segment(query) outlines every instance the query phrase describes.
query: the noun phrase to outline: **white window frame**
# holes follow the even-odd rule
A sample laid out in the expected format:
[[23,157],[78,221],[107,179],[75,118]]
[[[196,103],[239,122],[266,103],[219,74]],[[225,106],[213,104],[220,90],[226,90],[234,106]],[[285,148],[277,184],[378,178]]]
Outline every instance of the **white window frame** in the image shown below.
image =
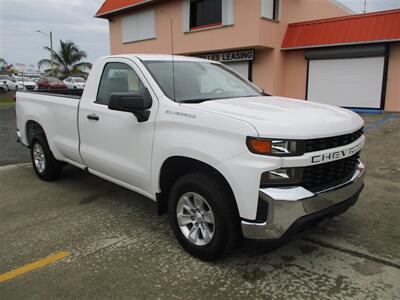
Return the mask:
[[156,18],[154,9],[148,9],[143,11],[135,13],[122,17],[121,24],[121,29],[122,43],[128,43],[156,38]]
[[[282,0],[261,0],[261,17],[269,20],[276,21],[280,21],[281,17],[281,14]],[[271,9],[272,6],[272,11]]]

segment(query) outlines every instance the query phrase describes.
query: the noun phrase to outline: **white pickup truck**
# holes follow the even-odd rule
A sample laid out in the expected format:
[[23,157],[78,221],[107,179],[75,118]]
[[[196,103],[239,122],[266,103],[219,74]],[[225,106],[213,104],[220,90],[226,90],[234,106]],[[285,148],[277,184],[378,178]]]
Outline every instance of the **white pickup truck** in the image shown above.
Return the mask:
[[59,176],[63,166],[67,163],[141,194],[156,201],[159,213],[168,212],[171,226],[178,241],[192,255],[204,260],[213,260],[235,248],[242,239],[270,241],[285,241],[311,225],[344,212],[356,202],[364,184],[365,167],[358,157],[364,144],[363,121],[357,114],[341,108],[298,100],[270,96],[223,64],[191,57],[160,55],[120,55],[101,58],[95,62],[84,91],[26,91],[17,93],[16,102],[17,124],[19,141],[30,149],[34,170],[42,180],[53,180]]

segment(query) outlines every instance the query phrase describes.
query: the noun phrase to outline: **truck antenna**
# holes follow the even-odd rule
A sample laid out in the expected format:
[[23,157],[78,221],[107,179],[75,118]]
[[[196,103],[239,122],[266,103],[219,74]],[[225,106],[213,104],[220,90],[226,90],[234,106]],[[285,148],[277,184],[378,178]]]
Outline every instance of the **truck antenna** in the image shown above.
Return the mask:
[[173,90],[173,99],[175,103],[176,101],[176,95],[175,78],[175,68],[174,51],[174,44],[173,27],[173,22],[172,18],[170,18],[170,22],[171,40],[171,48],[172,66],[172,72]]

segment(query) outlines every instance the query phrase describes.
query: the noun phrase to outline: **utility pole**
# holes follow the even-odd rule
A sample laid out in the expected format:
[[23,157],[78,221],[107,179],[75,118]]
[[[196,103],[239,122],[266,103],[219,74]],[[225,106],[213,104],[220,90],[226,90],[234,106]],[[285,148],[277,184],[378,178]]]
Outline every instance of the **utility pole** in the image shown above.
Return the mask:
[[47,33],[46,33],[40,30],[35,31],[39,33],[40,33],[48,37],[49,37],[50,41],[51,58],[51,66],[52,74],[54,77],[54,64],[53,47],[53,35],[51,30],[48,35]]
[[51,56],[51,63],[52,73],[54,77],[54,64],[53,49],[53,44],[52,31],[50,31],[49,38],[50,38],[50,42]]
[[364,4],[363,13],[366,13],[367,0],[364,0]]

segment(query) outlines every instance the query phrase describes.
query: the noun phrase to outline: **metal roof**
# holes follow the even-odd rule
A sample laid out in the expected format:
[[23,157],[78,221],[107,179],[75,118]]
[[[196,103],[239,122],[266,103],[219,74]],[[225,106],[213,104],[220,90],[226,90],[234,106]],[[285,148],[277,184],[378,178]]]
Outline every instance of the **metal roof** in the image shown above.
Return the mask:
[[106,18],[110,15],[114,13],[120,12],[125,10],[135,8],[148,3],[156,1],[154,0],[105,0],[104,2],[98,11],[95,16],[101,18]]
[[318,47],[343,45],[354,44],[361,44],[377,42],[396,41],[400,41],[400,9],[391,10],[372,13],[352,15],[348,16],[295,23],[289,24],[282,45],[282,49],[296,49]]

